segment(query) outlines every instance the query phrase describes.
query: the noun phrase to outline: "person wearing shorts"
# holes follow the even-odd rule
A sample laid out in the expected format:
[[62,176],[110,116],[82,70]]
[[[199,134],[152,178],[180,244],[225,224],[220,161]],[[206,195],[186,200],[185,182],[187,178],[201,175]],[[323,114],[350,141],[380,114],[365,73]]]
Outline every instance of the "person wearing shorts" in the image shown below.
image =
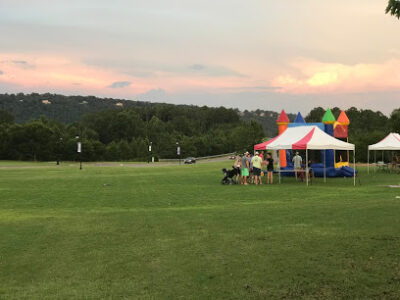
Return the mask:
[[266,158],[267,164],[267,183],[273,184],[273,177],[274,165],[274,161],[272,157],[271,153],[267,153],[267,160]]
[[297,154],[293,157],[292,161],[294,165],[294,169],[295,175],[296,180],[297,180],[299,171],[300,172],[302,172],[302,159],[298,152],[295,153]]
[[235,179],[236,183],[239,183],[239,179],[241,172],[241,157],[242,156],[238,155],[235,162],[234,167],[236,171],[236,177]]
[[254,155],[248,154],[249,164],[249,183],[254,183],[253,178],[254,180],[253,175],[253,166],[252,162],[253,156]]
[[247,180],[248,175],[249,177],[249,167],[248,152],[245,152],[242,158],[241,163],[241,184],[244,185],[248,185]]
[[257,186],[258,183],[262,184],[261,179],[261,168],[262,160],[260,156],[259,158],[259,153],[257,152],[255,152],[255,157],[254,155],[252,159],[253,169],[254,182]]

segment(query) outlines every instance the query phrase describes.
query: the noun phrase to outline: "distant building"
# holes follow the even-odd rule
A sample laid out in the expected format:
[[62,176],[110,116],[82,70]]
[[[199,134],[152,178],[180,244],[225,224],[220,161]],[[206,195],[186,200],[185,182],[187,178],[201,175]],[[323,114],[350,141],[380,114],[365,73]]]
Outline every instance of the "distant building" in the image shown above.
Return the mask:
[[123,103],[119,102],[115,104],[117,105],[115,106],[123,107]]
[[83,101],[78,104],[87,104],[89,102],[85,101]]
[[42,100],[42,103],[46,105],[50,104],[52,103],[48,100]]

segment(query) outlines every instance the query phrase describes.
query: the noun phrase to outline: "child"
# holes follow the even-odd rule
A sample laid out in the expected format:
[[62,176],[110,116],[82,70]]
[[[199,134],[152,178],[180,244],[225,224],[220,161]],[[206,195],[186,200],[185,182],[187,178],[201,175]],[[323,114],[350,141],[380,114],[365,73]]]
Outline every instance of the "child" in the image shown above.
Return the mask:
[[241,172],[241,163],[242,157],[239,155],[238,155],[234,165],[234,169],[235,168],[237,173],[236,176],[236,181],[237,185],[239,183],[239,179]]
[[308,179],[311,181],[311,180],[314,176],[314,172],[312,168],[311,167],[312,162],[310,159],[308,162],[308,177],[309,175]]

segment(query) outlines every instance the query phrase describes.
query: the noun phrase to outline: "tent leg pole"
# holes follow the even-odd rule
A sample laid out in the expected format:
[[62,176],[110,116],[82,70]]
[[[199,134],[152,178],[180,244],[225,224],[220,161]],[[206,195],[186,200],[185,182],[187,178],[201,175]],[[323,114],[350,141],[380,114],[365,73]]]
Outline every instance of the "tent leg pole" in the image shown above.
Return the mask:
[[353,176],[354,186],[356,186],[356,172],[355,157],[355,148],[353,151]]
[[309,175],[308,170],[309,172],[308,167],[308,149],[306,149],[306,182],[308,187],[309,183],[308,176]]
[[391,162],[390,168],[388,165],[389,172],[390,174],[392,170],[392,166],[394,159],[393,150],[391,151],[391,155],[390,164]]
[[278,181],[280,185],[281,183],[281,174],[280,159],[280,154],[279,150],[276,150],[277,155],[278,159]]
[[376,149],[374,152],[374,172],[376,172]]
[[324,183],[326,183],[326,154],[325,152],[324,159]]
[[369,175],[370,166],[369,166],[370,152],[368,148],[367,157],[367,171]]

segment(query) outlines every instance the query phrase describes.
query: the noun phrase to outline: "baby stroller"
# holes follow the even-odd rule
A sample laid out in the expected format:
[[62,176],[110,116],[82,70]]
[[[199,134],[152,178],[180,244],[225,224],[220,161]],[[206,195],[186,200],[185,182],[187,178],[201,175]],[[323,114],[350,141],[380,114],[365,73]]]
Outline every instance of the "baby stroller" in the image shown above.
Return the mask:
[[238,170],[235,168],[233,166],[231,170],[227,170],[226,168],[223,168],[222,171],[224,173],[224,177],[221,181],[221,184],[230,184],[228,185],[236,184],[236,182],[233,178],[237,175],[238,175]]

